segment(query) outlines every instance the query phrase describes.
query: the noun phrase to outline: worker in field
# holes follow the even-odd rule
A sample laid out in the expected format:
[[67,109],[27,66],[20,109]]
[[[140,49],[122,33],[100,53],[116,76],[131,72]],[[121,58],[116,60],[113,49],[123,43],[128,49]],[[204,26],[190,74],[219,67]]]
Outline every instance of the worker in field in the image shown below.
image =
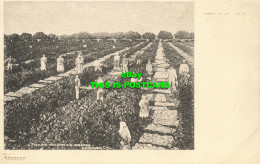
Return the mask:
[[82,53],[83,52],[79,52],[78,55],[78,57],[76,59],[76,66],[78,73],[82,73],[83,72],[84,60]]
[[8,62],[7,63],[7,71],[10,73],[12,73],[13,69],[13,62],[15,61],[10,55],[10,57],[6,59],[4,63]]
[[46,71],[47,58],[44,54],[43,57],[39,60],[41,60],[41,71]]
[[120,57],[119,53],[116,53],[114,57],[114,69],[120,69]]
[[[147,77],[151,78],[152,73],[153,69],[152,68],[152,64],[149,58],[147,65],[146,66]],[[151,80],[151,79],[150,78],[150,80]]]
[[148,97],[142,96],[141,101],[139,103],[140,108],[139,117],[143,118],[147,118],[149,115],[148,101]]
[[102,64],[99,62],[101,61],[95,60],[93,63],[93,65],[95,69],[95,71],[99,71],[102,72],[102,68],[101,70]]
[[131,144],[130,146],[131,139],[131,135],[129,130],[125,122],[121,121],[120,123],[120,127],[118,132],[120,136],[120,145],[121,149],[126,150],[132,149],[131,148]]
[[122,59],[122,63],[123,71],[121,72],[125,73],[128,72],[128,59],[126,58],[126,54],[125,54]]
[[95,68],[97,70],[95,71],[99,71],[102,72],[102,68],[103,64],[102,63],[98,63],[100,64]]
[[[103,88],[102,87],[98,87],[97,90],[97,102],[99,103],[103,102]],[[99,84],[104,82],[102,78],[103,77],[99,77],[97,81]]]
[[76,97],[77,101],[79,98],[79,91],[81,84],[80,80],[78,76],[79,75],[76,75],[75,80],[75,85]]
[[188,79],[190,75],[189,74],[189,68],[188,63],[187,65],[185,60],[183,60],[181,66],[180,64],[179,72],[179,76],[180,80],[187,79],[185,81]]
[[141,54],[139,50],[137,53],[136,60],[136,64],[139,65],[141,64]]
[[57,72],[64,72],[64,60],[61,55],[57,58]]
[[168,74],[168,81],[170,85],[169,89],[170,89],[172,93],[176,92],[176,85],[178,85],[177,79],[177,75],[176,70],[172,67],[170,67],[167,72]]

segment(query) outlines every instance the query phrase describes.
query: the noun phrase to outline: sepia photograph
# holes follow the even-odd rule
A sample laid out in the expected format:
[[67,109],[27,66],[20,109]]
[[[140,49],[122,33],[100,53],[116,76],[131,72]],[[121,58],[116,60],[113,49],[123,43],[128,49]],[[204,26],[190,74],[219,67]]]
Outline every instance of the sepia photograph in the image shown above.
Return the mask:
[[2,95],[0,113],[0,164],[48,164],[81,164],[85,163],[96,164],[155,164],[159,163],[194,164],[260,164],[260,159],[260,48],[260,2],[247,0],[235,1],[226,0],[220,1],[182,1],[174,0],[166,1],[154,0],[150,1],[122,0],[111,1],[75,0],[66,1],[40,0],[34,1],[14,0],[2,0],[0,4],[0,47],[2,58],[0,63],[2,79],[0,89]]
[[107,2],[77,1],[73,2],[51,1],[5,1],[4,6],[4,113],[4,150],[11,150],[194,150],[194,45],[196,38],[194,34],[194,2],[190,1],[184,2],[136,2]]

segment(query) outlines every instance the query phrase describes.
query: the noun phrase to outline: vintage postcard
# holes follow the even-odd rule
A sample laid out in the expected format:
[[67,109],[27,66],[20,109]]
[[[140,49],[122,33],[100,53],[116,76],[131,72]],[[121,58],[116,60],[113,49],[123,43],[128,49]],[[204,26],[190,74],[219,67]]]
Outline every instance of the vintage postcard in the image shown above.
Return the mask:
[[[5,1],[1,3],[3,8],[2,53],[2,90],[1,131],[1,156],[0,163],[173,163],[234,163],[241,158],[240,162],[259,163],[259,93],[259,75],[260,49],[256,45],[260,42],[259,13],[260,2],[226,2],[162,1]],[[245,144],[251,151],[245,154],[240,144]],[[236,155],[246,154],[244,158]]]

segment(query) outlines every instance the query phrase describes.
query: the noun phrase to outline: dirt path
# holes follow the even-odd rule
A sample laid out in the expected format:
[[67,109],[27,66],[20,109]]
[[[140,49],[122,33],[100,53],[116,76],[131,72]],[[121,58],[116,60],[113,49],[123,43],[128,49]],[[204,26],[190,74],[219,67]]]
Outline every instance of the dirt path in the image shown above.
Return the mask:
[[[154,89],[152,94],[146,94],[142,96],[147,97],[155,102],[153,106],[149,106],[151,113],[150,117],[152,118],[152,122],[145,127],[143,135],[140,137],[139,142],[134,145],[132,149],[136,150],[159,150],[174,149],[172,145],[174,141],[173,135],[178,125],[178,118],[177,120],[178,113],[176,109],[177,107],[177,100],[170,98],[171,92],[167,89]],[[165,54],[164,54],[161,42],[159,44],[157,52],[153,66],[156,70],[155,74],[153,78],[154,81],[159,81],[164,82],[168,79],[167,69],[169,68],[169,64],[166,61]],[[174,108],[174,110],[168,108]]]

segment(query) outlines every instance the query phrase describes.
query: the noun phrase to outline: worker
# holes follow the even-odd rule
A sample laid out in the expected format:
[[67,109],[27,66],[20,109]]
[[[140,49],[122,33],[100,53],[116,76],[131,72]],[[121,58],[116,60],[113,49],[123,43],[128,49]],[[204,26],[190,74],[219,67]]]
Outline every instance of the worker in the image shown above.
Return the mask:
[[136,60],[136,64],[139,65],[141,64],[141,54],[139,50],[137,53]]
[[77,101],[79,98],[79,91],[81,84],[80,80],[78,76],[79,75],[76,75],[75,80],[75,85],[76,97]]
[[14,60],[11,56],[7,59],[6,59],[4,63],[8,62],[7,63],[7,71],[10,73],[12,73],[13,69],[13,64]]
[[61,55],[57,58],[57,72],[64,72],[64,60]]
[[76,66],[78,73],[82,73],[83,72],[84,60],[83,55],[82,57],[82,52],[80,52],[79,51],[78,56],[76,59]]
[[181,65],[180,66],[179,71],[179,75],[180,81],[183,81],[183,79],[187,79],[185,80],[184,80],[186,83],[190,75],[189,74],[189,68],[188,63],[187,65],[185,60],[183,60]]
[[44,54],[43,57],[41,59],[41,71],[46,71],[46,70],[47,56],[46,58]]
[[[102,87],[98,87],[97,90],[97,99],[98,103],[104,102],[103,101],[103,88]],[[104,82],[102,78],[103,77],[99,77],[97,81],[99,84]]]
[[168,74],[168,81],[170,85],[169,89],[170,88],[173,94],[174,91],[175,93],[176,91],[176,85],[178,85],[177,79],[177,75],[176,70],[172,67],[170,67],[167,72]]
[[101,61],[95,60],[93,63],[93,65],[95,69],[95,71],[99,71],[102,72],[102,63],[99,62]]
[[132,149],[131,148],[130,144],[131,140],[131,135],[129,130],[125,122],[121,121],[120,124],[120,128],[118,132],[120,136],[120,141],[121,149],[126,150]]
[[147,118],[149,115],[148,100],[148,98],[144,96],[142,96],[141,101],[139,103],[140,108],[139,117],[143,118]]
[[146,70],[148,79],[149,77],[150,79],[153,73],[153,66],[150,59],[149,59],[147,64],[146,65]]
[[116,53],[115,57],[114,55],[114,69],[120,69],[120,57],[119,53]]
[[126,57],[126,53],[123,57],[122,61],[122,65],[123,69],[122,68],[123,71],[121,72],[125,73],[128,72],[128,59]]

